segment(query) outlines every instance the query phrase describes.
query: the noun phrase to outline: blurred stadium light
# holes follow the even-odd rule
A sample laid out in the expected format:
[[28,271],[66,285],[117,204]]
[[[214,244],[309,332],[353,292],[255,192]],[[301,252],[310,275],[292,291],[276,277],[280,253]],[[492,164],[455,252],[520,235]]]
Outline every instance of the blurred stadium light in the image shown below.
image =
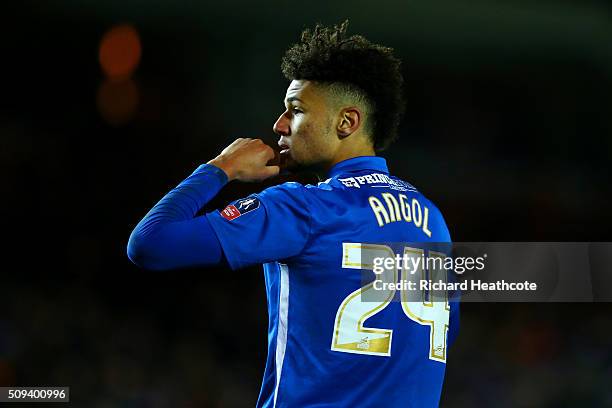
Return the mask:
[[104,34],[100,42],[99,51],[99,61],[106,78],[99,88],[97,96],[97,106],[102,117],[111,125],[121,125],[129,121],[136,111],[139,103],[139,91],[136,83],[130,78],[138,66],[142,52],[139,34],[132,25],[123,24],[112,27]]

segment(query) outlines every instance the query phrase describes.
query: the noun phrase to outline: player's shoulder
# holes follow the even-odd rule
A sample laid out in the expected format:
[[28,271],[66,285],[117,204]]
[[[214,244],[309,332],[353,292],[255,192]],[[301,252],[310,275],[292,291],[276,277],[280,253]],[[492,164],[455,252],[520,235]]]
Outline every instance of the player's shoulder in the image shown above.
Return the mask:
[[318,191],[331,191],[336,187],[330,184],[331,179],[328,180],[314,184],[304,184],[291,181],[269,187],[264,190],[260,193],[258,195],[262,197],[303,196],[313,197]]
[[437,214],[441,216],[442,213],[438,206],[427,196],[421,191],[414,187],[410,184],[404,181],[408,185],[412,187],[407,191],[410,191],[412,196],[420,201],[422,204],[427,206],[432,213]]
[[[395,176],[391,176],[389,177],[395,180],[394,186],[390,184],[391,189],[400,190],[399,193],[405,194],[409,199],[409,201],[416,200],[419,202],[419,206],[428,211],[431,219],[431,226],[439,230],[437,235],[442,243],[450,239],[450,235],[442,212],[438,206],[426,195],[412,184]],[[409,203],[412,209],[413,204]]]
[[336,201],[337,197],[334,193],[340,192],[338,186],[333,184],[328,180],[314,184],[304,184],[297,182],[287,182],[269,187],[255,195],[264,205],[271,203],[288,207],[298,207],[302,210],[320,208]]
[[289,195],[289,196],[296,195],[300,196],[306,193],[305,185],[297,182],[285,182],[280,184],[269,187],[265,189],[256,195],[263,197],[271,197]]
[[451,238],[450,233],[446,224],[445,217],[440,209],[433,201],[420,191],[416,191],[414,197],[419,201],[422,208],[427,208],[430,214],[430,227],[435,237],[437,237],[438,242],[450,242]]
[[415,190],[414,194],[422,203],[427,205],[430,209],[435,211],[436,212],[441,213],[441,212],[437,205],[427,196],[422,192],[417,190]]
[[286,182],[269,187],[254,195],[264,203],[285,204],[291,206],[308,206],[311,194],[304,184],[296,182]]

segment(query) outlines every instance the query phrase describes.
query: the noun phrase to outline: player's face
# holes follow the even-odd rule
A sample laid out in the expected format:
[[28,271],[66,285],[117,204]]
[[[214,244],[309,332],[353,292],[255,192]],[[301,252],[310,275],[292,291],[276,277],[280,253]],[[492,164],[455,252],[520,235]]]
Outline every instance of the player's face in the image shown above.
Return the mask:
[[285,100],[285,110],[274,124],[273,128],[274,132],[281,136],[278,143],[282,150],[281,157],[288,167],[292,168],[299,167],[309,167],[317,169],[327,169],[332,163],[339,144],[339,140],[335,131],[334,120],[334,114],[328,105],[324,90],[314,82],[303,80],[293,80],[287,90]]

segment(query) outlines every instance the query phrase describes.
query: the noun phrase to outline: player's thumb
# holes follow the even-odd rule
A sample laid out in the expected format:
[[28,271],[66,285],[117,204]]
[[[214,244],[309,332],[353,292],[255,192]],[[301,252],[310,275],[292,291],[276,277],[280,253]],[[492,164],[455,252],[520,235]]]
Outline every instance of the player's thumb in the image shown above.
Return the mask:
[[265,178],[267,178],[275,176],[279,174],[280,170],[280,166],[274,165],[272,166],[265,166],[264,170],[264,174]]

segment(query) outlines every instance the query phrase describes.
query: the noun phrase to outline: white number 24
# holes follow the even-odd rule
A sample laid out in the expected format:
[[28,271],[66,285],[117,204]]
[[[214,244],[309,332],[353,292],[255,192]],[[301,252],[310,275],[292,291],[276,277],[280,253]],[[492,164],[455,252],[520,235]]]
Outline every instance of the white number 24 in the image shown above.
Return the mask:
[[[393,330],[389,329],[364,327],[365,321],[387,307],[395,295],[395,290],[375,290],[373,281],[348,295],[341,303],[336,314],[331,349],[335,351],[351,353],[384,356],[390,356]],[[405,315],[413,321],[429,329],[430,336],[428,355],[429,359],[446,363],[446,343],[450,311],[447,298],[445,302],[426,300],[425,293],[421,293],[421,300],[409,299],[408,291],[401,290],[401,305]],[[358,243],[343,243],[342,268],[373,270],[373,258],[395,258],[394,250],[385,245]],[[404,267],[401,271],[401,282],[426,278],[422,263],[418,263],[417,270],[410,274]],[[384,282],[398,282],[398,268],[386,268],[379,278]],[[424,249],[404,247],[404,256],[422,258]],[[430,270],[430,280],[434,280],[434,275],[445,272],[438,270]],[[445,258],[443,254],[430,251],[429,257],[440,257]],[[369,295],[375,300],[365,302],[361,299]],[[375,291],[377,296],[371,296]]]

